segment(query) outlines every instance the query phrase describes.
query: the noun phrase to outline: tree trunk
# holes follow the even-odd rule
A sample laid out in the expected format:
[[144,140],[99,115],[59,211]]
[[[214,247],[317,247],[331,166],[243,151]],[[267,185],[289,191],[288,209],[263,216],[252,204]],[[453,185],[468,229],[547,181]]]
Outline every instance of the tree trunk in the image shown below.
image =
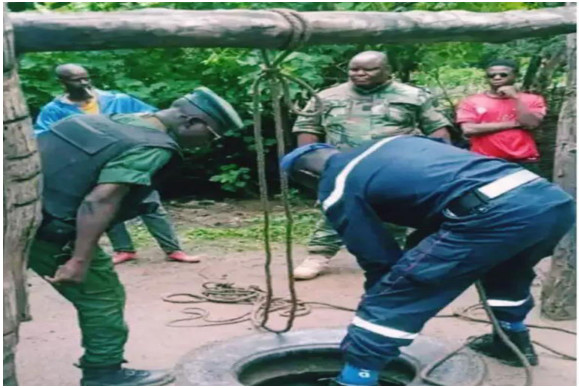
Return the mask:
[[[563,239],[556,248],[552,258],[551,268],[542,290],[542,313],[550,319],[557,320],[576,319],[576,236],[575,226]],[[576,34],[567,36],[567,48],[568,72],[566,90],[566,98],[561,109],[558,126],[554,173],[554,181],[576,198]]]
[[534,93],[545,95],[550,85],[552,85],[553,74],[562,66],[563,66],[566,60],[566,51],[564,46],[559,51],[552,53],[550,57],[544,58],[544,65],[540,67],[533,82],[530,87],[529,90]]
[[541,54],[536,54],[531,57],[530,62],[527,68],[527,70],[523,79],[522,90],[527,92],[530,91],[531,85],[533,84],[537,74],[541,66],[542,58]]
[[133,11],[68,13],[44,13],[28,12],[12,14],[18,52],[49,51],[72,51],[130,48],[177,47],[235,47],[279,49],[286,47],[294,34],[299,36],[305,21],[309,27],[310,36],[306,44],[359,44],[439,42],[444,41],[472,41],[501,42],[522,38],[572,33],[576,30],[575,7],[559,7],[534,10],[521,10],[493,13],[480,13],[456,10],[436,12],[422,11],[400,12],[295,12],[235,10],[194,11],[159,9],[161,8]]
[[40,200],[41,186],[39,158],[32,132],[32,124],[20,88],[13,43],[13,30],[4,4],[4,23],[3,78],[4,84],[3,103],[4,145],[3,149],[4,173],[3,179],[4,189],[4,209],[3,292],[4,322],[3,329],[4,344],[3,377],[4,385],[17,385],[14,361],[14,353],[18,338],[19,323],[28,318],[25,274],[28,248],[40,219]]

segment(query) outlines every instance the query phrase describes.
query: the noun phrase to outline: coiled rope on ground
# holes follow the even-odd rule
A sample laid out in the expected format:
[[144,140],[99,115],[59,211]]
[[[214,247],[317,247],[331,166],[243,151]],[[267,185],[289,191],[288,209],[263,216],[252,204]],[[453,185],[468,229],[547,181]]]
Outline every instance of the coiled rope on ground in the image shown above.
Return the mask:
[[[169,321],[166,325],[170,327],[202,327],[226,325],[250,321],[254,327],[260,328],[266,309],[270,312],[276,312],[283,317],[287,317],[292,313],[293,301],[289,298],[272,297],[269,307],[266,301],[266,292],[257,286],[237,287],[232,283],[223,283],[207,282],[202,285],[201,294],[185,293],[175,293],[164,296],[162,300],[166,302],[180,304],[212,303],[229,304],[240,304],[250,306],[250,311],[232,318],[216,320],[211,319],[208,310],[198,307],[188,307],[181,311],[189,317]],[[325,307],[354,313],[355,309],[329,303],[312,301],[305,301],[296,300],[294,316],[304,316],[310,313],[313,307]],[[184,324],[184,323],[199,320],[203,323],[195,324]]]

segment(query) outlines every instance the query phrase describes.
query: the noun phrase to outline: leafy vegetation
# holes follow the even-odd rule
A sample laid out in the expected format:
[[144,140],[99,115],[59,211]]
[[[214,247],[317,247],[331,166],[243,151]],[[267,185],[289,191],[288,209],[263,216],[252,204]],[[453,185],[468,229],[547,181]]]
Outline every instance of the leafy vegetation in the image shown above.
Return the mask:
[[[250,86],[259,70],[259,58],[253,50],[225,48],[204,49],[196,48],[171,48],[85,52],[47,53],[26,54],[21,59],[21,82],[32,114],[36,115],[41,107],[62,90],[54,77],[53,70],[56,65],[69,62],[82,64],[91,72],[95,86],[102,89],[124,91],[158,107],[165,107],[175,98],[201,85],[209,87],[230,101],[245,120],[246,127],[238,131],[231,131],[211,149],[188,153],[185,162],[165,186],[164,191],[166,195],[194,194],[207,197],[232,196],[246,197],[255,196],[258,191],[252,130],[252,115]],[[557,90],[563,80],[563,68],[560,64],[543,76],[540,69],[536,72],[529,64],[534,63],[547,63],[564,48],[564,36],[536,38],[497,44],[461,42],[431,44],[371,45],[340,45],[308,47],[291,55],[285,66],[286,70],[297,74],[318,90],[345,81],[348,60],[356,53],[363,50],[386,50],[389,54],[395,78],[430,89],[452,118],[454,105],[465,95],[485,88],[482,67],[489,59],[496,57],[514,58],[520,63],[523,75],[531,67],[530,78],[544,79],[539,91],[547,94]],[[489,12],[559,6],[565,3],[541,2],[335,2],[330,3],[310,2],[249,2],[245,3],[229,2],[216,3],[204,2],[31,2],[25,3],[8,3],[13,11],[31,10],[64,12],[128,10],[155,7],[202,10],[243,8],[250,9],[289,8],[301,11],[400,11],[420,10],[439,11],[456,9],[483,12]],[[271,113],[266,103],[264,125],[268,155],[268,175],[275,193],[277,168]],[[303,105],[308,97],[303,90],[293,86],[291,91],[294,98]],[[290,127],[295,118],[287,114],[286,127]]]
[[[231,240],[237,242],[248,244],[254,244],[258,246],[262,245],[264,225],[262,217],[257,217],[248,220],[244,226],[238,227],[228,227],[196,228],[186,233],[185,238],[192,241],[203,240]],[[296,211],[292,214],[293,220],[293,242],[300,244],[306,244],[314,229],[316,221],[320,218],[320,213],[317,209]],[[286,224],[285,215],[278,213],[274,213],[270,219],[270,241],[273,243],[283,243],[285,240],[285,230]]]
[[[201,243],[224,242],[228,248],[236,248],[255,249],[261,247],[263,243],[263,218],[260,216],[246,219],[241,226],[223,226],[187,228],[185,232],[180,234],[180,239],[184,242]],[[310,235],[314,230],[316,221],[320,218],[320,212],[316,209],[302,209],[297,209],[292,213],[293,219],[293,227],[292,240],[298,244],[306,244]],[[140,220],[135,220],[127,224],[131,236],[136,249],[140,250],[157,244]],[[270,222],[270,241],[275,244],[285,242],[285,230],[286,224],[285,217],[282,213],[276,212],[271,215]]]

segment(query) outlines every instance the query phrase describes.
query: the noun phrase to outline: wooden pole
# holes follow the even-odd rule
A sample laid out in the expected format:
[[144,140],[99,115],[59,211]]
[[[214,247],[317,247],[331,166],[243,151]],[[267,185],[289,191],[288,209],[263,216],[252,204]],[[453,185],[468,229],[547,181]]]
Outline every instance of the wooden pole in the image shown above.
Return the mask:
[[[16,38],[16,48],[18,52],[101,50],[109,49],[170,47],[235,47],[281,49],[287,45],[292,33],[292,23],[300,23],[294,16],[291,21],[276,11],[228,10],[200,11],[174,10],[157,8],[137,11],[67,13],[47,13],[27,12],[11,14]],[[311,36],[307,45],[331,44],[423,43],[449,41],[470,41],[501,42],[522,38],[572,33],[576,30],[575,7],[559,7],[534,10],[520,10],[495,13],[480,13],[464,11],[358,12],[310,12],[296,13],[310,25]]]
[[18,341],[18,330],[20,321],[28,318],[25,275],[28,250],[40,218],[40,197],[41,187],[39,158],[32,132],[32,126],[27,107],[20,88],[13,43],[13,30],[4,4],[4,15],[3,80],[4,84],[3,101],[4,113],[3,117],[4,131],[3,155],[4,169],[3,181],[4,187],[4,205],[3,292],[4,323],[3,328],[3,357],[4,385],[17,385],[14,361],[15,348]]

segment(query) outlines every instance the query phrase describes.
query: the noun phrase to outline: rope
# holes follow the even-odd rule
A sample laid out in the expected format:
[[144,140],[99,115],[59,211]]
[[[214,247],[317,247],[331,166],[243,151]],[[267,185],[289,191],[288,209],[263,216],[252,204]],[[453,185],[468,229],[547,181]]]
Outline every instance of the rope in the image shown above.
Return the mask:
[[[307,41],[311,34],[308,22],[295,11],[282,9],[272,10],[283,16],[288,22],[291,28],[290,38],[286,45],[286,50],[271,61],[267,51],[259,50],[263,62],[262,69],[252,86],[254,119],[254,134],[257,154],[258,176],[264,223],[264,239],[266,286],[266,292],[262,305],[252,317],[260,320],[259,327],[274,333],[283,333],[290,330],[297,315],[299,309],[293,274],[292,243],[292,231],[293,221],[289,204],[289,185],[287,176],[281,172],[280,177],[281,196],[286,219],[285,240],[285,255],[286,259],[290,306],[285,327],[279,330],[271,328],[267,326],[270,311],[274,306],[271,266],[272,258],[269,234],[270,224],[270,214],[265,166],[265,148],[263,142],[261,109],[260,105],[261,97],[260,84],[267,79],[269,85],[274,115],[278,159],[282,158],[286,153],[280,99],[284,101],[290,110],[296,114],[310,116],[319,114],[322,108],[321,101],[313,89],[304,81],[280,69],[280,65],[289,54]],[[305,112],[291,105],[291,97],[289,91],[289,82],[294,82],[305,88],[312,95],[316,102],[316,108],[311,112]]]
[[[476,338],[469,338],[465,343],[459,346],[459,347],[440,358],[429,364],[420,372],[420,378],[429,384],[439,386],[443,386],[448,385],[443,382],[430,377],[431,372],[441,365],[446,361],[462,351],[464,349],[468,347]],[[473,383],[468,385],[477,386],[481,386],[487,374],[486,369]],[[478,354],[474,353],[475,357],[482,361],[482,357]]]
[[[203,284],[201,294],[183,293],[174,293],[162,297],[162,301],[179,304],[217,303],[250,305],[250,311],[236,317],[218,320],[210,319],[208,310],[198,307],[189,307],[181,311],[189,317],[169,321],[166,325],[170,327],[205,327],[227,325],[250,321],[256,329],[260,327],[266,313],[278,312],[281,317],[289,317],[293,315],[297,317],[310,314],[313,307],[322,307],[335,309],[354,313],[355,309],[323,302],[296,300],[294,309],[294,302],[287,298],[272,298],[270,304],[266,304],[266,292],[256,286],[242,287],[236,287],[231,283],[220,283],[208,282]],[[195,320],[201,320],[202,324],[183,324]]]
[[285,50],[294,51],[307,42],[311,36],[311,29],[307,20],[306,20],[296,11],[289,9],[271,9],[270,11],[278,14],[285,18],[290,26],[290,36],[288,41],[285,45]]
[[[485,323],[489,324],[493,323],[489,320],[482,319],[473,317],[469,312],[483,308],[481,304],[475,304],[470,306],[458,309],[451,314],[443,315],[438,315],[434,318],[456,318],[468,321],[479,323]],[[574,335],[578,334],[575,331],[567,329],[550,326],[533,324],[525,324],[529,328],[542,329],[562,332],[568,334]]]
[[474,283],[479,294],[482,305],[492,323],[493,328],[496,332],[502,341],[506,344],[509,349],[514,352],[524,367],[525,373],[525,386],[533,386],[533,377],[531,367],[526,357],[508,337],[503,330],[489,305],[488,305],[486,293],[480,281]]
[[[487,314],[492,324],[493,328],[501,339],[510,350],[513,351],[523,366],[525,371],[525,386],[533,386],[533,378],[530,364],[525,356],[510,340],[503,330],[487,302],[486,293],[480,281],[476,281],[475,285],[481,301],[482,306]],[[466,343],[462,345],[458,348],[430,364],[422,370],[420,375],[421,379],[430,384],[439,386],[446,385],[441,381],[433,378],[429,376],[433,370],[468,346],[479,337],[472,338],[469,338]],[[474,385],[481,385],[487,373],[483,373],[479,378]],[[477,353],[477,357],[481,357]]]
[[573,356],[571,356],[556,350],[541,343],[533,340],[532,343],[549,351],[557,355],[566,360],[575,361],[577,360],[577,358]]
[[[221,303],[229,303],[236,304],[244,302],[248,303],[252,303],[264,292],[258,286],[250,286],[247,288],[234,287],[233,283],[223,283],[207,282],[202,285],[203,290],[201,295],[188,293],[173,293],[162,298],[163,301],[174,303],[202,303],[206,302]],[[184,297],[189,299],[179,299],[179,297]]]

